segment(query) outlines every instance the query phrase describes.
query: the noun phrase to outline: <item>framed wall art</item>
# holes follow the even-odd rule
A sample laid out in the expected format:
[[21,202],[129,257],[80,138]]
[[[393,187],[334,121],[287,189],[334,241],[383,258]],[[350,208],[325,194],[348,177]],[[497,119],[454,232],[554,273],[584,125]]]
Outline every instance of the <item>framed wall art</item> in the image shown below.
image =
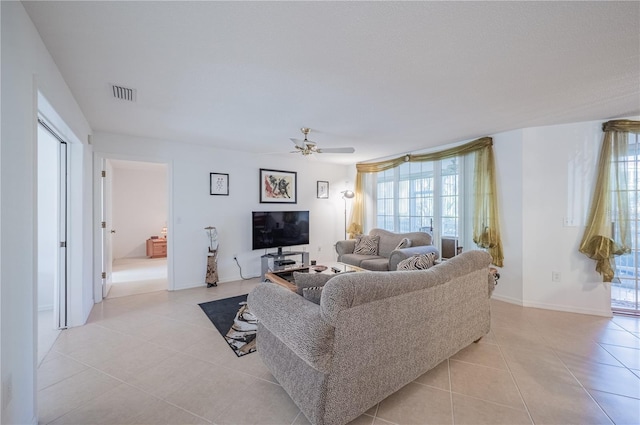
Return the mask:
[[229,196],[229,174],[221,173],[210,173],[210,195],[220,195]]
[[317,198],[322,199],[328,199],[329,197],[329,182],[327,181],[317,181]]
[[289,203],[293,204],[297,203],[297,173],[288,171],[264,169],[260,169],[260,203]]

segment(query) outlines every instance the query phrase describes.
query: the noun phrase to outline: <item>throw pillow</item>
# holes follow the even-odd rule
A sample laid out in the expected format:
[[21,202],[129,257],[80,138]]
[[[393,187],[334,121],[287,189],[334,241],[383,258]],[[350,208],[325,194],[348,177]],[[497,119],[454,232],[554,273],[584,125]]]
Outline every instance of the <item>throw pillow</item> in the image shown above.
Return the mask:
[[303,289],[309,287],[320,287],[324,285],[330,279],[335,276],[333,274],[315,273],[294,272],[293,275],[295,284],[297,288],[296,291],[299,295],[303,295]]
[[396,250],[410,247],[411,245],[411,240],[407,238],[403,238],[395,248]]
[[374,236],[364,235],[360,235],[356,237],[356,242],[354,252],[354,254],[371,255],[378,255],[378,249],[380,237],[379,235]]
[[319,305],[323,288],[322,286],[320,287],[309,287],[303,288],[303,297],[308,300],[314,303]]
[[396,270],[416,270],[427,269],[431,267],[435,264],[436,257],[435,253],[431,252],[431,253],[415,255],[399,262]]

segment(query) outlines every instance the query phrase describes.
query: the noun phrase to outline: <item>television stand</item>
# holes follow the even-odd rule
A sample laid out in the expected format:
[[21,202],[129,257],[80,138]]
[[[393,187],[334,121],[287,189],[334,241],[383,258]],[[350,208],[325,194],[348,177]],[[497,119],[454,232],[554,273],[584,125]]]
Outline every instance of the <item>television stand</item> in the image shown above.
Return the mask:
[[293,260],[286,257],[301,255],[302,267],[309,266],[309,252],[303,251],[284,251],[278,250],[278,253],[271,253],[261,256],[261,280],[265,281],[265,274],[271,271],[276,271],[283,270],[288,266],[296,264],[297,263]]

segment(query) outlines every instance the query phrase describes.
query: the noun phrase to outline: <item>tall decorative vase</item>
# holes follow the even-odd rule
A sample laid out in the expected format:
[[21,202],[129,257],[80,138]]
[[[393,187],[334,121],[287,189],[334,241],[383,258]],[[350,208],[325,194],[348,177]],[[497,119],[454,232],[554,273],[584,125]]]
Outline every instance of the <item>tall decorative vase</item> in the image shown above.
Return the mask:
[[217,250],[212,250],[210,249],[207,256],[207,262],[206,279],[205,279],[208,288],[215,286],[217,286],[218,277],[217,266]]
[[209,288],[217,286],[218,278],[217,265],[218,243],[218,236],[217,229],[212,226],[205,227],[205,228],[209,243],[207,258],[207,266],[205,282],[207,283],[207,287]]

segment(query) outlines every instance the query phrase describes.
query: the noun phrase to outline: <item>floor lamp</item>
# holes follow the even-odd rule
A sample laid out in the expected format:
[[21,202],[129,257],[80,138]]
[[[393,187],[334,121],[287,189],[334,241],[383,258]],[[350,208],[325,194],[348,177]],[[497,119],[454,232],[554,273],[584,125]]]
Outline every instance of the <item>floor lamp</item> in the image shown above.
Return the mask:
[[350,190],[346,190],[341,192],[342,196],[342,198],[344,201],[344,223],[345,237],[345,241],[347,238],[347,209],[346,205],[347,199],[351,199],[355,197],[355,193]]

